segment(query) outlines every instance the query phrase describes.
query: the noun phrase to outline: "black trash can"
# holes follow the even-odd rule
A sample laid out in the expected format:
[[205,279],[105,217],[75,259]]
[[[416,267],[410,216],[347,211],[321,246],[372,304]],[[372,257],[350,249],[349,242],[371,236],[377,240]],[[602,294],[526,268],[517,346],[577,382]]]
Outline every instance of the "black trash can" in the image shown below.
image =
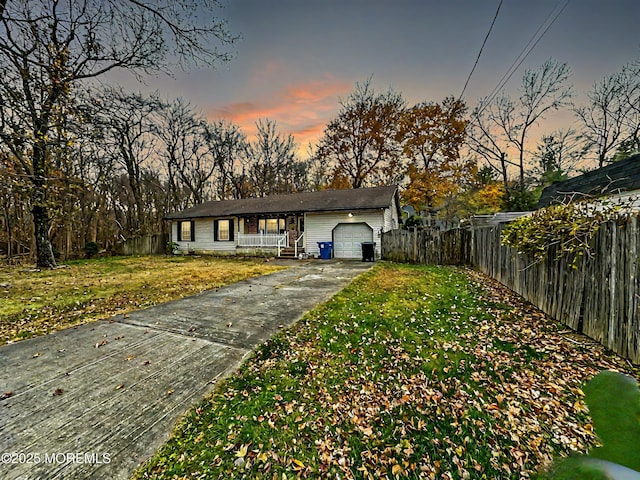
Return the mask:
[[362,261],[369,261],[374,262],[375,260],[375,242],[362,242]]

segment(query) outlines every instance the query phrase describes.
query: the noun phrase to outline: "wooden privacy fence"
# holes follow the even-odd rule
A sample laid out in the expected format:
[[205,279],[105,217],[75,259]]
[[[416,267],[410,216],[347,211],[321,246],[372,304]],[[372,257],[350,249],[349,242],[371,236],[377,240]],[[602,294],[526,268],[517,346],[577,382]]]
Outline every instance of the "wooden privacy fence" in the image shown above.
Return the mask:
[[155,234],[153,235],[149,235],[134,237],[125,240],[122,245],[122,251],[123,255],[136,255],[159,254],[166,253],[166,249],[169,238],[168,234]]
[[391,261],[432,264],[470,264],[504,284],[543,311],[574,330],[586,335],[636,364],[640,364],[640,251],[640,228],[638,216],[604,223],[595,233],[591,243],[592,256],[581,259],[576,268],[572,268],[568,257],[557,258],[557,252],[551,249],[543,261],[536,263],[512,248],[501,244],[501,232],[504,225],[479,228],[469,231],[458,229],[443,232],[423,231],[412,232],[396,230],[382,235],[382,257]]
[[550,250],[542,262],[534,263],[511,247],[500,245],[501,226],[475,229],[473,233],[472,252],[472,264],[484,273],[496,279],[545,312],[577,332],[583,333],[636,364],[640,364],[640,322],[639,301],[640,291],[638,279],[640,274],[640,233],[638,217],[631,217],[624,220],[605,222],[595,233],[591,243],[593,255],[589,258],[582,258],[575,269],[571,267],[566,256],[556,260],[556,251]]
[[470,231],[458,228],[445,231],[430,229],[408,231],[404,230],[395,230],[383,233],[381,247],[382,258],[394,261],[408,263],[438,264],[447,265],[459,265],[468,264],[470,260],[470,247],[471,235]]

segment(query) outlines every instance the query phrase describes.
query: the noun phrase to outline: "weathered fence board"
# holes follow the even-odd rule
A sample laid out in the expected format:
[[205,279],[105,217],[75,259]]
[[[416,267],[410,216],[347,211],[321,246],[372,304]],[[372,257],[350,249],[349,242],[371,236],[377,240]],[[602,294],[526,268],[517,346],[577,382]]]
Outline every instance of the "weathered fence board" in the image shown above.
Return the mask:
[[640,364],[640,241],[640,222],[637,216],[602,224],[591,241],[592,257],[581,258],[574,269],[566,256],[558,258],[557,249],[550,249],[543,261],[535,262],[510,247],[501,244],[501,230],[504,225],[476,228],[471,231],[456,229],[444,232],[432,231],[406,231],[396,230],[382,235],[382,255],[385,259],[402,262],[432,264],[470,264],[499,281],[545,312],[575,331],[583,333],[636,364]]
[[454,265],[469,264],[471,234],[469,230],[461,229],[454,229],[443,231],[432,229],[416,230],[411,231],[403,230],[395,230],[383,233],[382,242],[382,257],[396,262],[431,264]]
[[166,253],[167,243],[170,237],[166,234],[156,234],[152,235],[133,237],[125,240],[122,245],[122,251],[123,255],[138,255],[159,254]]

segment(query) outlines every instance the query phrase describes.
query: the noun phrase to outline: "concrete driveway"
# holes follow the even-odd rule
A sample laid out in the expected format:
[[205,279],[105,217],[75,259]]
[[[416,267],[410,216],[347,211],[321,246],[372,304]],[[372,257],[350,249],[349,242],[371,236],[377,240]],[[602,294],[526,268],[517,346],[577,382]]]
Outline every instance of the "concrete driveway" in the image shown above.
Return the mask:
[[0,347],[0,479],[128,479],[136,467],[166,441],[178,417],[211,390],[217,381],[237,368],[255,346],[263,342],[284,326],[288,326],[317,304],[327,299],[372,265],[358,262],[296,262],[289,269],[151,308],[58,332],[50,335]]

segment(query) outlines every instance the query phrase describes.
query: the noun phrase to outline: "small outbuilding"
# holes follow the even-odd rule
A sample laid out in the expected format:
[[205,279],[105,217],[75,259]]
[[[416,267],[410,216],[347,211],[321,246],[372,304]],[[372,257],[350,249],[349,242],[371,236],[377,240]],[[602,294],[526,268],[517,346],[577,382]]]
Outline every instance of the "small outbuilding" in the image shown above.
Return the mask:
[[318,256],[320,252],[318,243],[333,242],[333,258],[362,259],[362,242],[375,242],[376,257],[380,256],[380,238],[383,232],[398,228],[401,217],[397,185],[380,187],[343,190],[326,190],[233,200],[209,201],[184,210],[167,215],[166,219],[171,222],[171,240],[177,244],[179,251],[204,254],[297,256],[301,254]]

